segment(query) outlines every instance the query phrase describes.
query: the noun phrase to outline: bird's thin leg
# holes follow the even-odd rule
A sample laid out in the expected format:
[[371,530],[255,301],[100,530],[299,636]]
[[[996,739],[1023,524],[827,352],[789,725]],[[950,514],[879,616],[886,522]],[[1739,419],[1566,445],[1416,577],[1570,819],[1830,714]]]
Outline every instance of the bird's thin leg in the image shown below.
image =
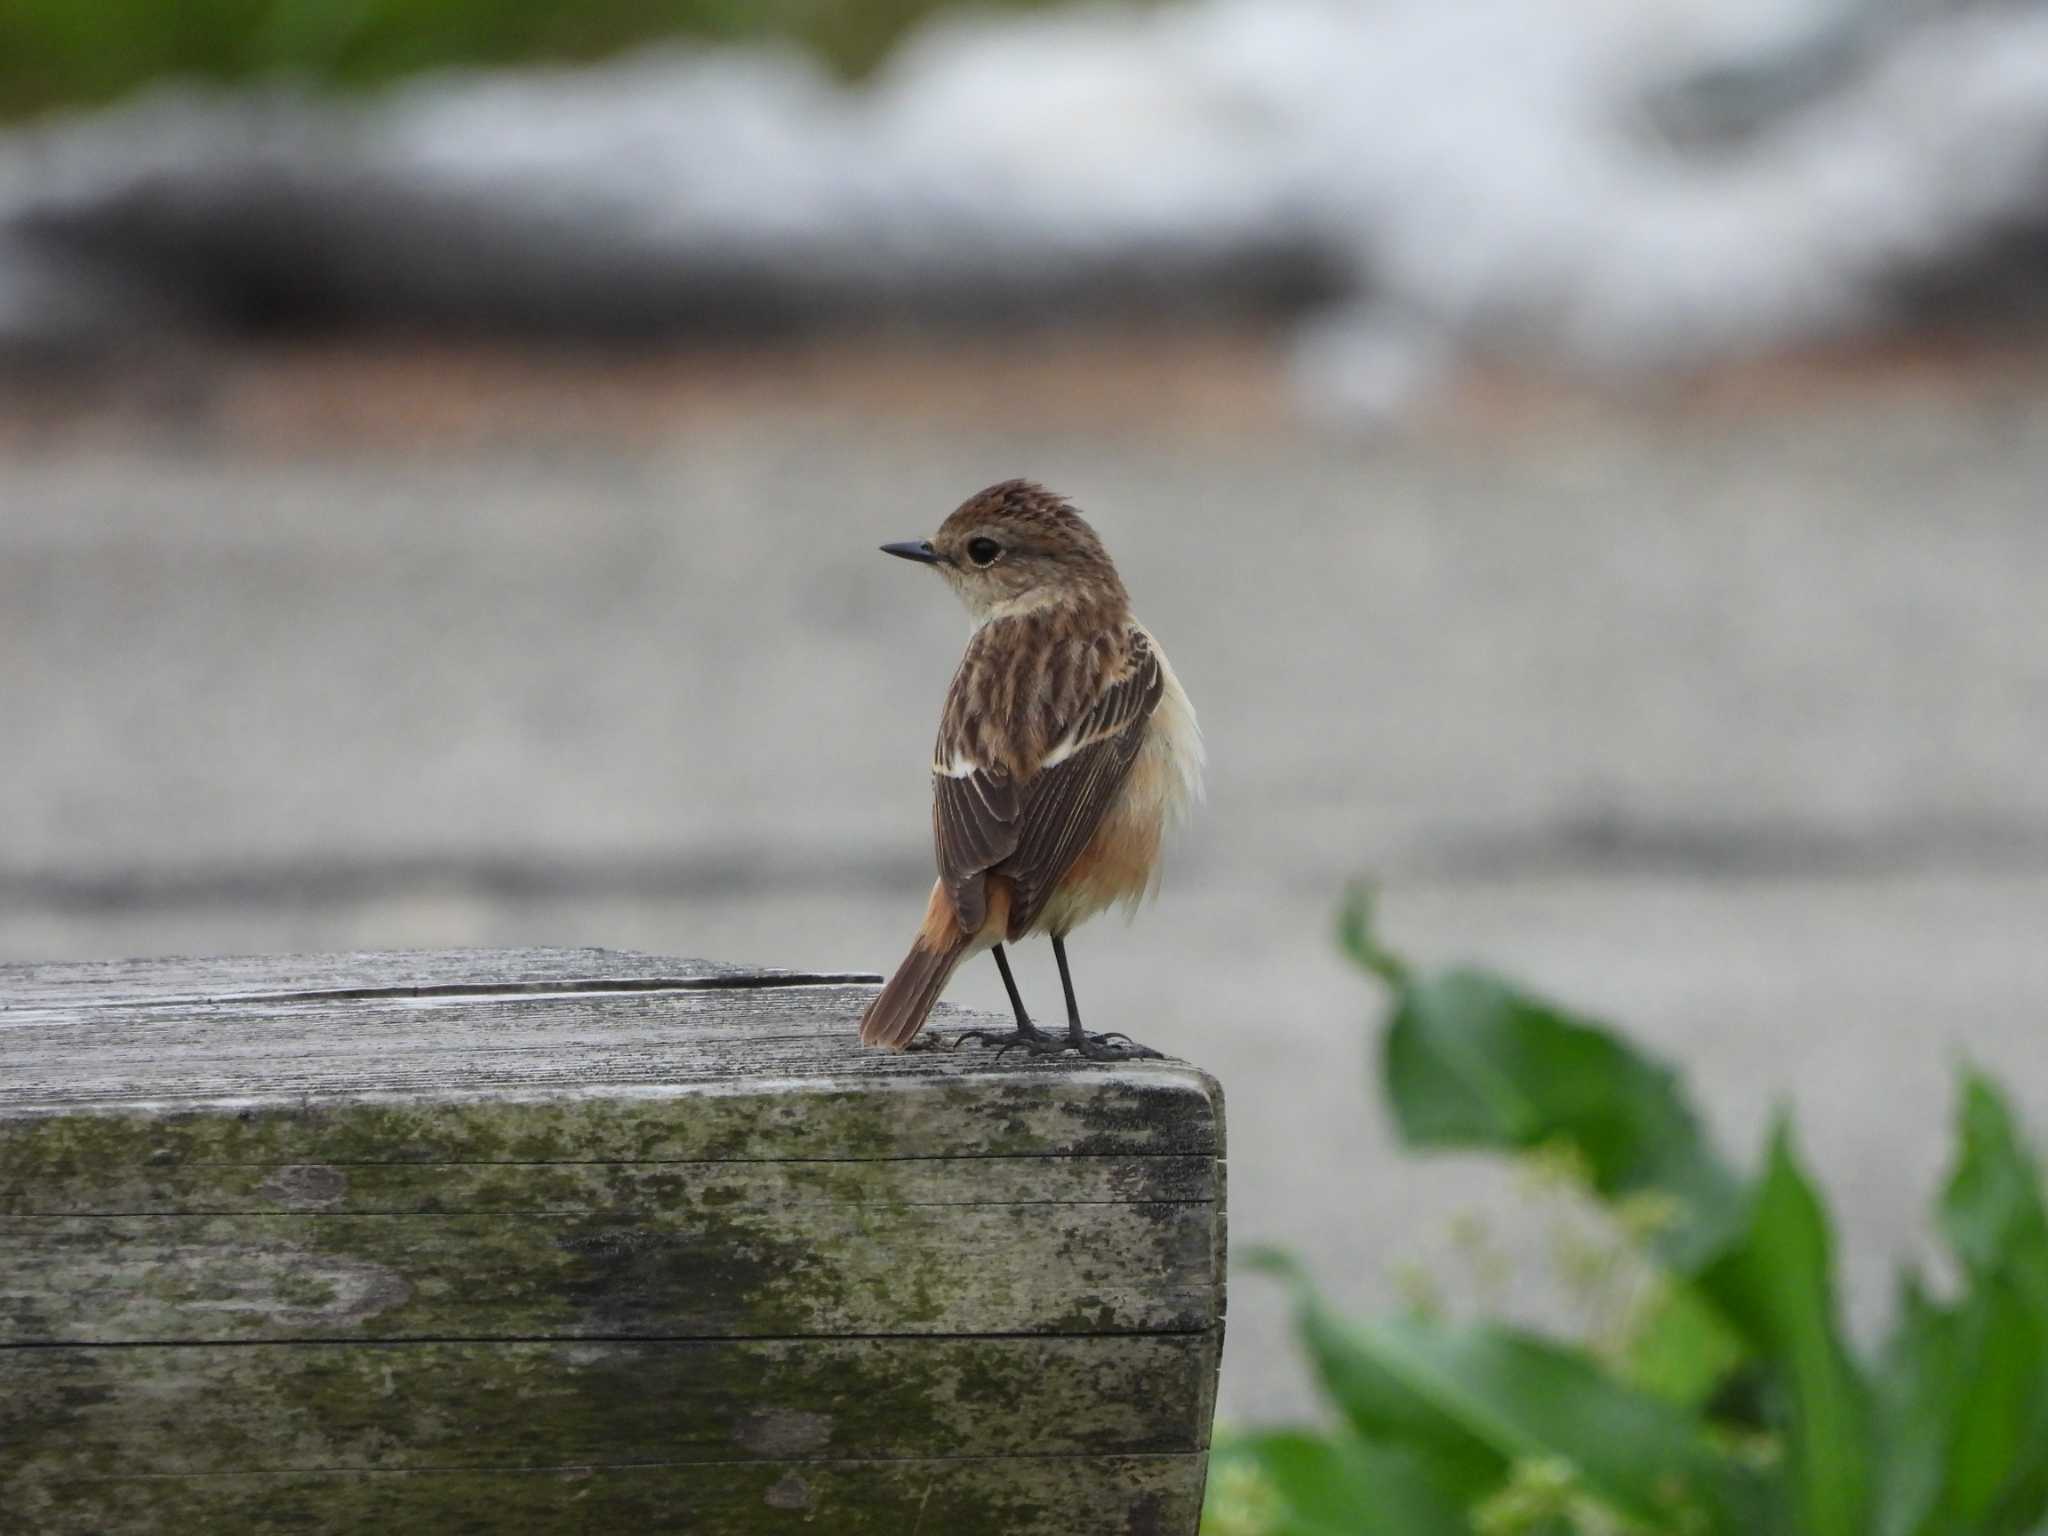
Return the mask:
[[1038,1033],[1028,1015],[1003,946],[999,944],[993,946],[992,952],[1011,1004],[1019,1032],[1029,1035]]
[[[1137,1043],[1121,1031],[1091,1036],[1084,1028],[1080,1016],[1064,945],[1064,934],[1054,934],[1051,940],[1060,975],[1067,1008],[1069,1031],[1067,1044],[1084,1056],[1096,1060],[1121,1060],[1162,1057],[1162,1053]],[[1122,1045],[1111,1044],[1117,1040],[1124,1041]]]
[[1057,1054],[1065,1049],[1065,1041],[1036,1029],[1030,1019],[1013,976],[1003,945],[996,944],[992,951],[1011,1003],[1017,1027],[1008,1034],[986,1030],[967,1030],[953,1041],[954,1048],[969,1039],[996,1046],[999,1054],[1010,1048],[1020,1047],[1034,1054]]

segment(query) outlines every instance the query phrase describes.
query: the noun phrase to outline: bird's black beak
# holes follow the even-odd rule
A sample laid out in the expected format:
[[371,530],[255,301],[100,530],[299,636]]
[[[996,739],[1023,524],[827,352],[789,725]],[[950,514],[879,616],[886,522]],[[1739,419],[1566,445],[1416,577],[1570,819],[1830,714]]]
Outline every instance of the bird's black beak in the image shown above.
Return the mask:
[[934,550],[929,540],[891,543],[880,546],[882,552],[902,558],[927,564],[940,563],[941,558]]

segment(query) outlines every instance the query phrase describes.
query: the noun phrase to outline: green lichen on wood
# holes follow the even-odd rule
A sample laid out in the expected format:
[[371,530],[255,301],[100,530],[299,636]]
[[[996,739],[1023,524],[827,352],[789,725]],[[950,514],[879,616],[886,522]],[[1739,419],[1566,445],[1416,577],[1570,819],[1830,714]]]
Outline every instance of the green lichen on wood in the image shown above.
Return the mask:
[[123,1166],[164,1167],[194,1164],[655,1162],[798,1158],[863,1161],[956,1156],[1109,1155],[1215,1155],[1213,1084],[1179,1069],[1117,1079],[1086,1074],[886,1079],[854,1089],[812,1084],[653,1096],[565,1096],[544,1101],[419,1099],[397,1104],[342,1098],[219,1108],[168,1109],[82,1106],[63,1113],[0,1114],[0,1195],[44,1181]]
[[387,1473],[269,1474],[246,1477],[23,1481],[14,1490],[20,1517],[42,1536],[150,1536],[163,1531],[231,1530],[251,1536],[357,1533],[366,1530],[432,1531],[437,1536],[556,1536],[568,1530],[687,1531],[693,1536],[771,1536],[781,1532],[846,1536],[933,1536],[942,1533],[999,1533],[1003,1536],[1185,1536],[1197,1524],[1205,1458],[1196,1453],[1153,1457],[1073,1457],[721,1464],[688,1466],[578,1467],[520,1472],[475,1469]]
[[19,1217],[0,1219],[0,1343],[315,1337],[737,1337],[802,1333],[1006,1333],[1199,1329],[1214,1322],[1209,1206],[824,1204],[476,1217]]
[[1217,1165],[1205,1156],[1154,1157],[910,1159],[877,1162],[441,1164],[212,1164],[83,1166],[0,1187],[0,1216],[126,1214],[458,1214],[670,1210],[794,1204],[1165,1203],[1214,1200]]
[[453,1464],[511,1467],[581,1464],[904,1457],[925,1454],[1054,1456],[1191,1452],[1205,1443],[1201,1385],[1215,1370],[1214,1334],[1109,1338],[816,1340],[71,1347],[18,1352],[7,1363],[0,1401],[0,1491],[10,1476],[204,1475],[267,1469],[420,1469]]

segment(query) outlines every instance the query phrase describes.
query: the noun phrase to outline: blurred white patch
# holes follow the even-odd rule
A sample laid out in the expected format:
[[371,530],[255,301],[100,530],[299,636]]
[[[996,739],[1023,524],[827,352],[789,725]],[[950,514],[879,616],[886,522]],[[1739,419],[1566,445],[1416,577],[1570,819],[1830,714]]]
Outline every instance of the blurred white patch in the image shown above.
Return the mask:
[[1894,316],[1902,283],[1966,269],[2004,237],[2048,221],[2048,6],[1903,0],[1194,0],[1188,3],[943,16],[910,39],[872,83],[848,89],[785,49],[664,48],[599,68],[425,77],[366,105],[160,93],[109,113],[56,121],[0,140],[0,293],[18,331],[50,277],[9,229],[100,230],[119,256],[141,266],[158,246],[191,263],[238,235],[284,264],[306,243],[352,301],[438,316],[594,325],[722,313],[978,316],[1017,307],[1056,311],[1090,295],[1163,294],[1200,311],[1219,284],[1256,292],[1291,260],[1335,276],[1337,302],[1303,332],[1295,372],[1310,408],[1345,421],[1396,416],[1470,349],[1531,352],[1600,370],[1679,365],[1868,328]]

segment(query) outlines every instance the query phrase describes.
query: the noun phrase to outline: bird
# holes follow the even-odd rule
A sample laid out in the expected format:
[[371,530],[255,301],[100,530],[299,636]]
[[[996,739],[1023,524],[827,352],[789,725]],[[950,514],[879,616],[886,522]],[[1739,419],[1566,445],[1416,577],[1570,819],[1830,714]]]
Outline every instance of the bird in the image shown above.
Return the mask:
[[[1018,479],[995,484],[965,500],[929,539],[881,545],[882,552],[932,568],[966,604],[974,627],[945,699],[931,765],[937,878],[910,952],[863,1013],[859,1035],[865,1046],[901,1050],[912,1044],[960,964],[982,950],[992,951],[1015,1017],[1014,1031],[968,1030],[955,1039],[1051,1057],[1070,1050],[1094,1061],[1161,1056],[1119,1030],[1093,1035],[1082,1025],[1064,940],[1077,925],[1120,901],[1131,913],[1157,889],[1163,836],[1200,800],[1205,751],[1195,711],[1158,641],[1134,617],[1123,580],[1099,536],[1070,502],[1034,482]],[[1049,936],[1060,975],[1069,1026],[1064,1036],[1037,1028],[1024,1006],[1004,947],[1036,933]]]

